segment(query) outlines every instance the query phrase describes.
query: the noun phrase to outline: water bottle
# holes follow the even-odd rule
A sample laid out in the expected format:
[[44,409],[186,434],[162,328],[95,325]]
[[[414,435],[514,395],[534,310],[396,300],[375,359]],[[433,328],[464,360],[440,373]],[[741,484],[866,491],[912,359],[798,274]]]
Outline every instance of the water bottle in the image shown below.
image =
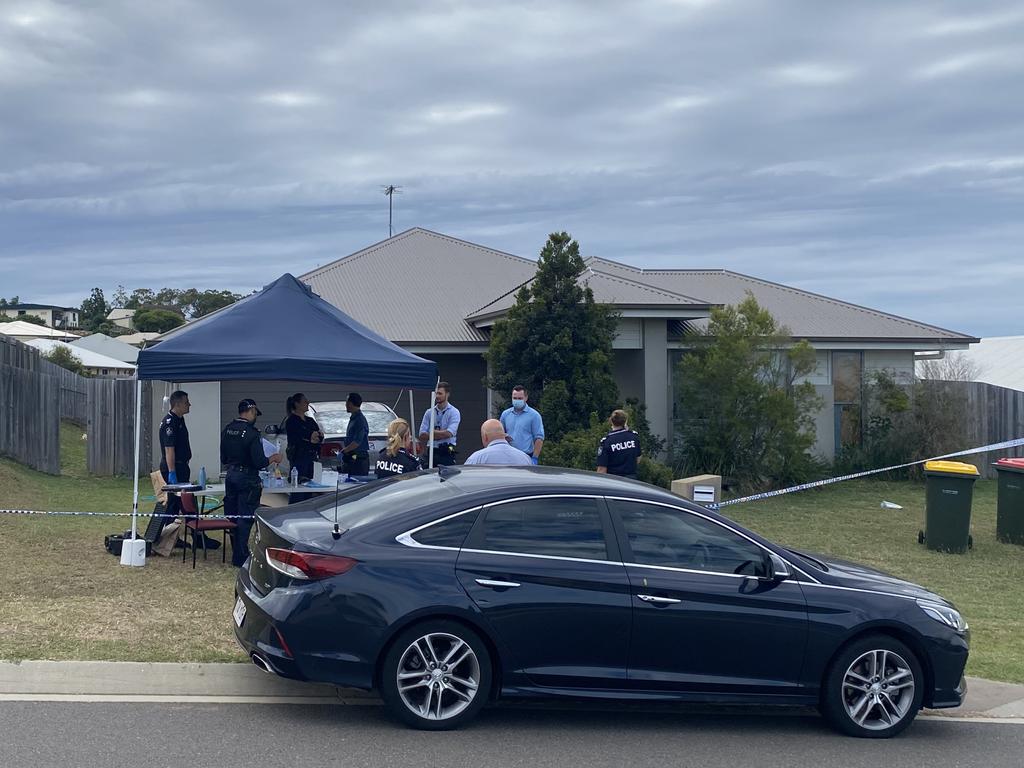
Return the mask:
[[258,472],[262,488],[270,488],[269,473],[265,469]]
[[289,475],[290,479],[290,485],[293,489],[298,487],[298,471],[296,467],[292,467]]
[[206,473],[205,466],[200,469],[198,482],[201,488],[206,488],[207,484],[207,477]]

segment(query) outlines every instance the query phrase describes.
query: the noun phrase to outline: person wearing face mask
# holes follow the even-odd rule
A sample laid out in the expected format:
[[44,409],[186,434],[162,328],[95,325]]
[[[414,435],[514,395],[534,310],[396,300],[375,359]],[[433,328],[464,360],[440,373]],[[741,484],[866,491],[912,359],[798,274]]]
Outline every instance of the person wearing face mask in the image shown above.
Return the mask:
[[387,431],[388,437],[387,446],[379,452],[375,467],[375,474],[377,478],[384,478],[416,471],[420,469],[420,462],[411,454],[412,444],[412,435],[408,422],[403,419],[395,419],[389,423]]
[[222,431],[220,445],[221,463],[226,467],[227,473],[225,482],[224,513],[237,524],[232,531],[232,564],[240,568],[249,556],[248,542],[254,514],[260,500],[262,488],[258,472],[272,463],[279,463],[282,457],[277,452],[268,458],[264,451],[260,432],[255,426],[256,417],[262,415],[254,400],[246,398],[238,403],[238,417],[227,425]]
[[528,393],[522,385],[516,385],[512,391],[512,406],[501,413],[500,422],[508,437],[511,445],[527,454],[532,460],[532,464],[538,464],[539,457],[542,449],[544,438],[544,428],[541,414],[527,404]]
[[419,439],[424,466],[427,466],[429,451],[427,447],[431,441],[434,445],[434,466],[454,465],[456,461],[457,432],[461,419],[460,411],[449,402],[450,386],[447,382],[439,382],[435,393],[434,418],[435,423],[433,434],[429,436],[431,415],[431,408],[426,410],[421,421]]

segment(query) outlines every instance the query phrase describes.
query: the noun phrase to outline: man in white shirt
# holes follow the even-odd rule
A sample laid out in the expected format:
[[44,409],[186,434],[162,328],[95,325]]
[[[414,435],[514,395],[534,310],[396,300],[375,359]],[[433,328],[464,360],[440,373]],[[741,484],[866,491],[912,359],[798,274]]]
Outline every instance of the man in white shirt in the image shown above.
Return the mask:
[[500,421],[496,419],[489,419],[482,424],[481,431],[481,437],[484,448],[475,452],[465,461],[465,465],[475,465],[532,466],[534,462],[527,454],[509,444],[503,427]]

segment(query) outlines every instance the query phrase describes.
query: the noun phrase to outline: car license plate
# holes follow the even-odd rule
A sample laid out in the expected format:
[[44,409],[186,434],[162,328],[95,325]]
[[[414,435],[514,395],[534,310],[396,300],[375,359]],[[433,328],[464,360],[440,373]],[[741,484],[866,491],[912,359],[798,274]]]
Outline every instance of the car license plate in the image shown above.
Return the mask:
[[241,627],[246,614],[246,606],[240,597],[238,597],[233,612],[233,617],[235,622],[238,627]]

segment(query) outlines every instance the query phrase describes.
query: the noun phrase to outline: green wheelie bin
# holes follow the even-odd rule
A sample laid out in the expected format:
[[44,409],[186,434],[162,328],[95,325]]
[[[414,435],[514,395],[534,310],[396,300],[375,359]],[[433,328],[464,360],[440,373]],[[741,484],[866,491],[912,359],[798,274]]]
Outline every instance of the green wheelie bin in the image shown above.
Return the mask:
[[1024,545],[1024,458],[1003,458],[994,463],[998,476],[996,537],[1000,542]]
[[980,473],[974,465],[952,461],[930,461],[925,463],[926,495],[925,529],[919,533],[918,540],[931,550],[963,554],[973,544],[970,534],[970,524],[973,487]]

